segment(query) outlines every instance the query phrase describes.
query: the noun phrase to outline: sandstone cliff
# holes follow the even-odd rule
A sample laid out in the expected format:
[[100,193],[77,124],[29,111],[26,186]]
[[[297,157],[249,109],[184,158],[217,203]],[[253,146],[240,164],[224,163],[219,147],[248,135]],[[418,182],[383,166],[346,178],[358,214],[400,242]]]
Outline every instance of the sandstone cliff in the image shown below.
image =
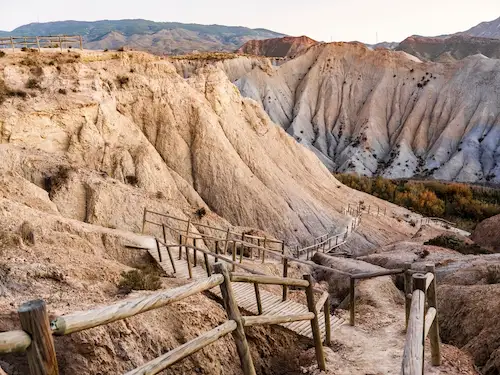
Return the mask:
[[236,51],[239,53],[270,57],[286,57],[293,58],[305,52],[310,47],[319,43],[305,35],[300,37],[288,37],[259,40],[251,40],[247,42]]
[[306,53],[271,71],[255,69],[235,82],[242,94],[257,101],[275,123],[280,125],[300,143],[311,149],[331,170],[389,177],[431,176],[439,179],[463,181],[483,181],[500,182],[500,104],[500,61],[479,56],[470,57],[455,63],[445,64],[423,62],[407,53],[384,50],[372,51],[359,43],[330,43],[311,47]]

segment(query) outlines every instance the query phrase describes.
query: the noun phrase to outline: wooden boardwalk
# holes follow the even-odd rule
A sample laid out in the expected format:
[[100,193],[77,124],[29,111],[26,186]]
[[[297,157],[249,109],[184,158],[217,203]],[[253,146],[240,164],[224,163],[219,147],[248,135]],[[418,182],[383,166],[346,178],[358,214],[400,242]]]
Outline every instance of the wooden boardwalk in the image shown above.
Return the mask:
[[[267,291],[261,288],[260,292],[263,314],[268,315],[301,314],[309,312],[307,306],[290,300],[283,302],[282,297]],[[188,265],[184,253],[181,260],[178,256],[178,248],[170,248],[173,256],[176,272],[174,273],[167,251],[163,246],[160,247],[162,262],[160,261],[158,252],[156,246],[148,246],[149,252],[167,274],[171,275],[181,279],[189,279]],[[254,286],[248,283],[232,283],[237,302],[239,307],[249,313],[258,315],[258,311]],[[303,337],[313,338],[312,334],[310,321],[301,321],[297,322],[281,324],[284,327],[295,332]],[[192,276],[194,280],[206,278],[207,276],[202,254],[198,254],[196,267],[192,266]],[[333,336],[336,328],[340,327],[345,321],[331,315],[331,331]],[[322,338],[325,339],[325,318],[322,310],[318,316]],[[216,287],[209,291],[220,298],[220,288]]]

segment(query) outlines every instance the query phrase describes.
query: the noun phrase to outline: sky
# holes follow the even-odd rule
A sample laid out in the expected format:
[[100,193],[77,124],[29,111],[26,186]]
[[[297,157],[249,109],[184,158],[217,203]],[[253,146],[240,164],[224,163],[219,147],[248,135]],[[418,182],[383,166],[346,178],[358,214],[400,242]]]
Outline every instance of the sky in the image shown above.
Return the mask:
[[225,0],[142,0],[138,1],[124,0],[90,0],[69,3],[64,0],[20,0],[14,1],[0,0],[0,30],[9,31],[26,23],[56,21],[72,19],[89,21],[107,19],[141,18],[156,21],[172,21],[188,23],[234,25],[256,28],[264,28],[294,36],[306,35],[320,41],[361,41],[367,43],[386,41],[400,41],[411,35],[433,36],[463,31],[483,21],[489,21],[500,17],[500,0],[420,0],[416,1],[394,0],[260,0],[245,1]]

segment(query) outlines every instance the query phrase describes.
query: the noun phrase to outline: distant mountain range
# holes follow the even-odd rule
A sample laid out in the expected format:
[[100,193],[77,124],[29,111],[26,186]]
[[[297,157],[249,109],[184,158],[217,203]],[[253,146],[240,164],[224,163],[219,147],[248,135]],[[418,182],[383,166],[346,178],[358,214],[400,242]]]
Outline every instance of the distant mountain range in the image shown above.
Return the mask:
[[139,19],[133,20],[105,20],[92,22],[78,21],[63,21],[44,23],[33,23],[21,26],[10,32],[0,30],[0,36],[6,36],[15,35],[19,36],[56,35],[62,34],[71,35],[83,35],[85,42],[85,47],[93,49],[112,49],[127,46],[133,49],[143,50],[159,54],[177,54],[190,53],[194,51],[234,51],[249,40],[281,37],[285,35],[267,29],[252,29],[244,27],[234,26],[187,24],[172,22],[156,22]]

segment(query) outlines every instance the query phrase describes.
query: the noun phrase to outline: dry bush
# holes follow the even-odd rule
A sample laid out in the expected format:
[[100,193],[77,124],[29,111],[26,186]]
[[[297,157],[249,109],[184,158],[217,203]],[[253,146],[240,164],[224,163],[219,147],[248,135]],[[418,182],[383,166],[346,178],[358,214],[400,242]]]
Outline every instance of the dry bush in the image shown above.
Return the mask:
[[489,265],[487,268],[486,280],[488,284],[500,284],[500,265]]
[[207,213],[206,209],[203,207],[199,208],[195,211],[195,213],[199,219],[203,218]]
[[58,170],[52,175],[45,177],[44,182],[44,188],[49,194],[49,196],[55,191],[65,184],[68,179],[70,175],[71,169],[66,166],[60,166]]
[[67,90],[63,88],[62,88],[58,90],[59,95],[60,94],[65,95],[67,94]]
[[0,51],[0,58],[6,56],[6,53],[4,51]]
[[35,236],[34,229],[30,223],[26,221],[24,222],[23,222],[20,228],[20,233],[23,243],[24,243],[31,246],[36,244],[35,243]]
[[206,52],[208,53],[204,53],[187,55],[172,56],[170,57],[171,59],[182,60],[221,60],[232,59],[242,56],[237,54],[232,53],[218,52]]
[[118,75],[116,78],[118,83],[121,88],[128,84],[129,82],[129,77],[124,75]]
[[23,98],[25,99],[28,95],[25,91],[19,90],[15,90],[8,87],[2,79],[0,79],[0,104],[2,104],[7,98],[12,97],[18,97]]
[[126,183],[131,185],[136,186],[138,183],[138,178],[136,176],[132,175],[129,175],[125,177]]
[[118,285],[120,292],[128,294],[133,290],[156,290],[161,289],[162,285],[159,274],[155,268],[151,267],[144,267],[140,269],[136,269],[129,271],[121,273],[121,279]]
[[474,254],[488,254],[492,253],[489,250],[485,249],[474,243],[470,244],[466,243],[461,239],[453,235],[448,235],[444,234],[427,241],[423,245],[430,245],[437,246],[454,250],[459,252],[465,255]]
[[31,89],[36,89],[41,90],[41,87],[40,82],[38,79],[34,78],[29,78],[25,86],[26,88]]

